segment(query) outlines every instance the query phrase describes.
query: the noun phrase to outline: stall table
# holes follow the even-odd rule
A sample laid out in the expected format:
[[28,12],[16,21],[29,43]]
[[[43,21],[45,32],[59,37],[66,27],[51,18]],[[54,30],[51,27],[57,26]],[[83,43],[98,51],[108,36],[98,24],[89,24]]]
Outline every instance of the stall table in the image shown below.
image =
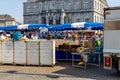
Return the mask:
[[[100,67],[100,52],[96,52],[92,53],[93,54],[98,54],[99,57],[98,60],[99,61],[98,64],[90,63],[89,64],[87,60],[88,54],[91,54],[90,52],[85,52],[79,53],[73,52],[71,53],[72,55],[72,66],[74,67],[78,67],[85,68],[86,69],[88,64],[98,66]],[[82,56],[81,57],[81,59],[76,59],[73,57],[76,55]],[[75,63],[75,60],[78,61],[79,61],[76,65]],[[81,60],[82,61],[80,61],[80,60]],[[82,66],[82,64],[83,64],[83,65]]]

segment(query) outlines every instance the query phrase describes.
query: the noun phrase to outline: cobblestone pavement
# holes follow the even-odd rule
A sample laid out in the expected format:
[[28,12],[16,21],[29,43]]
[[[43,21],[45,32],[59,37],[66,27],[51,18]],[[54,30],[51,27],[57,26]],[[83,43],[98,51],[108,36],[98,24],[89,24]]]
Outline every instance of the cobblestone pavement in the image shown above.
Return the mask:
[[51,67],[47,67],[43,66],[45,67],[33,66],[21,66],[5,65],[1,65],[0,68],[0,80],[120,80],[120,76],[115,73],[117,72],[113,70],[113,71],[104,70],[101,66],[101,68],[94,66],[88,66],[86,70],[81,68],[76,68],[72,67],[70,62],[59,62],[55,65],[57,66]]

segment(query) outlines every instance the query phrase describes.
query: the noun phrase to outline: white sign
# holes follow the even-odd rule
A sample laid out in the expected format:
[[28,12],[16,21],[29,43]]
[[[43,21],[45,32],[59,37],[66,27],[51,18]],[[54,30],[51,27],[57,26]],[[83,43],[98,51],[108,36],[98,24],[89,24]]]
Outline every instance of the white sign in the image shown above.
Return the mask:
[[80,22],[76,23],[73,23],[71,24],[72,28],[76,28],[81,29],[79,28],[84,28],[84,26],[85,22]]
[[28,29],[28,24],[23,24],[25,25],[18,25],[18,29]]

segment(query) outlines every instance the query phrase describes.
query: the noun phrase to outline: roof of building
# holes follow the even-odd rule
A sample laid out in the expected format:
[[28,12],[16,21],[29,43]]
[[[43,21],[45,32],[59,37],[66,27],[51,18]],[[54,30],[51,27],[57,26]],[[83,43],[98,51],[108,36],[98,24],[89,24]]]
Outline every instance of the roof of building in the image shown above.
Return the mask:
[[101,2],[104,2],[102,3],[107,4],[107,0],[101,0]]
[[[50,0],[27,0],[27,2],[41,2],[48,1],[52,1]],[[107,0],[100,0],[101,2],[107,5]]]
[[7,14],[3,14],[1,15],[0,16],[0,20],[5,21],[14,21],[16,19]]

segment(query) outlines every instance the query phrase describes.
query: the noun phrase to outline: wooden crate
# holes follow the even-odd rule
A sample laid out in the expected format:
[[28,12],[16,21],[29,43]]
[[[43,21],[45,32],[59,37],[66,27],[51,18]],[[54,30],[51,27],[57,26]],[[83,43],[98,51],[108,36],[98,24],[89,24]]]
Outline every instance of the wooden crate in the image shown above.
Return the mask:
[[15,42],[14,43],[14,64],[21,64],[25,65],[27,61],[25,60],[27,60],[26,55],[27,55],[26,52],[26,42],[22,41],[17,41]]
[[39,63],[39,56],[40,58],[39,54],[39,50],[40,50],[39,46],[39,42],[37,41],[27,41],[27,65],[39,65],[40,61]]
[[51,66],[55,65],[56,61],[55,63],[55,41],[50,40],[46,40],[44,41],[40,41],[40,65],[48,65],[46,66],[51,65]]
[[13,64],[13,42],[11,41],[3,41],[2,44],[2,49],[1,54],[2,62],[1,60],[2,64]]

